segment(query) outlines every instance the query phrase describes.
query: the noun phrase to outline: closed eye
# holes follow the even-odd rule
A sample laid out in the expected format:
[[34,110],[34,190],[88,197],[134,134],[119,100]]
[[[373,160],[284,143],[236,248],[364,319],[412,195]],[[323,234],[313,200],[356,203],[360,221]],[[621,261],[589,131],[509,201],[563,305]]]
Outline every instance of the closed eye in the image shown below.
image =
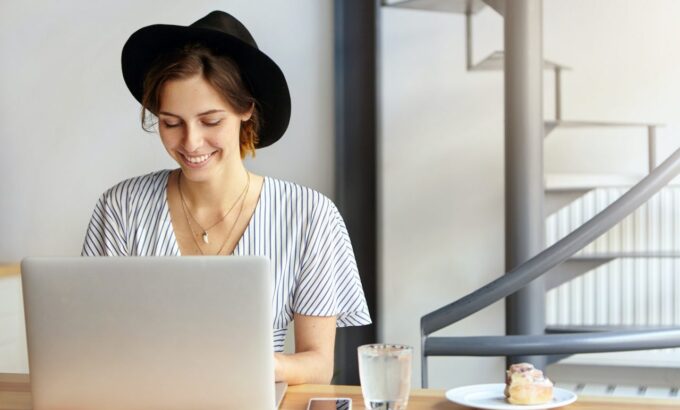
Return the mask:
[[[164,126],[168,128],[173,128],[181,125],[181,122],[173,123],[168,123],[167,121],[163,121]],[[204,125],[209,127],[213,127],[218,125],[221,123],[221,119],[213,122],[203,122]]]

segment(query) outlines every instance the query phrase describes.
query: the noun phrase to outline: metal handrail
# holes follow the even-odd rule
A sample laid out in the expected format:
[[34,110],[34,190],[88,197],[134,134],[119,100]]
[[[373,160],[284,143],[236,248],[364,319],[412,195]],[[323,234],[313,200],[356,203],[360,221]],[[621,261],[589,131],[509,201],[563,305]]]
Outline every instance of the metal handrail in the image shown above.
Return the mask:
[[426,315],[421,318],[421,334],[425,336],[452,324],[515,292],[575,254],[614,226],[646,201],[680,173],[680,149],[678,149],[661,164],[622,196],[588,221],[565,237],[527,261],[495,280],[454,302]]
[[[443,352],[441,344],[449,344],[446,351],[459,353],[464,350],[460,343],[471,340],[467,338],[434,338],[428,341],[428,335],[463,319],[496,302],[514,293],[572,256],[613,227],[650,198],[680,173],[680,148],[644,178],[613,203],[575,230],[554,244],[530,259],[493,281],[458,300],[426,315],[421,318],[421,370],[423,388],[427,386],[427,365],[426,358],[434,347]],[[680,332],[645,330],[628,332],[627,342],[622,342],[620,330],[594,334],[515,336],[490,337],[496,344],[503,339],[503,346],[499,345],[495,355],[541,354],[530,347],[539,347],[544,341],[557,341],[556,337],[564,338],[555,345],[564,345],[564,339],[569,341],[562,353],[585,353],[590,351],[584,350],[589,341],[595,340],[607,346],[609,351],[618,350],[616,345],[625,346],[622,350],[637,350],[636,346],[666,347],[668,341],[674,347],[680,346]],[[469,353],[484,351],[485,347],[479,343],[483,340],[476,336],[475,344],[470,346]],[[645,342],[646,338],[650,338],[658,343],[650,345]]]
[[677,347],[680,343],[680,327],[672,329],[636,331],[632,330],[544,335],[522,335],[467,337],[431,337],[426,340],[425,346],[429,356],[469,356],[544,355],[606,352],[657,349]]

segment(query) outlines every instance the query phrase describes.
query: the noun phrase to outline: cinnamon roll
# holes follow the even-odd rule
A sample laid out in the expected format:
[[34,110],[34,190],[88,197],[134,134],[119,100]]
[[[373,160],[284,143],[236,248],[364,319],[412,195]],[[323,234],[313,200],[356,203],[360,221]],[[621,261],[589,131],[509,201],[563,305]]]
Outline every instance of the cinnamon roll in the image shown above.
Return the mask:
[[534,368],[533,364],[527,363],[518,363],[510,366],[506,373],[506,380],[505,395],[508,402],[512,404],[528,405],[533,404],[542,404],[550,402],[553,397],[553,384],[548,378],[544,376],[542,371]]

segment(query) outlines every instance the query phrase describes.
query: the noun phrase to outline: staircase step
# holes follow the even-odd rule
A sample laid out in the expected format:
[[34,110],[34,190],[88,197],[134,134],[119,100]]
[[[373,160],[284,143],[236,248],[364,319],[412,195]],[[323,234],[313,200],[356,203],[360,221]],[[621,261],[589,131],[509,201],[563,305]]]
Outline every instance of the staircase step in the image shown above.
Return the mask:
[[573,129],[584,128],[637,128],[660,127],[664,124],[656,123],[647,123],[625,122],[594,121],[589,120],[544,120],[545,130],[545,136],[547,137],[554,129],[559,128]]
[[639,182],[645,175],[602,174],[583,174],[575,173],[573,174],[561,173],[559,174],[546,174],[544,178],[545,184],[545,190],[549,192],[566,191],[593,190],[597,188],[620,187],[631,187]]
[[382,0],[382,5],[386,7],[390,7],[434,11],[461,14],[465,14],[469,11],[473,14],[477,13],[487,6],[482,0]]
[[[503,70],[504,66],[504,51],[495,51],[488,56],[472,66],[471,70],[476,71],[484,71]],[[548,60],[544,60],[544,69],[551,70],[558,68],[565,70],[570,70],[571,68],[565,65],[553,62]]]
[[[630,403],[630,400],[638,401],[643,405],[642,399],[648,404],[650,399],[663,401],[663,403],[668,404],[669,408],[675,408],[680,402],[680,400],[674,387],[655,387],[643,385],[619,385],[608,383],[559,382],[554,386],[572,391],[580,397],[587,397],[590,399],[607,398],[608,402],[612,400],[621,400],[622,407]],[[608,403],[608,407],[613,404]]]
[[[612,174],[583,174],[575,173],[573,174],[562,173],[558,174],[546,174],[544,178],[545,204],[545,212],[546,216],[550,215],[554,213],[586,194],[590,191],[599,188],[629,188],[635,185],[646,176],[641,174],[637,175],[630,174],[626,175]],[[670,182],[667,186],[676,186],[680,185],[680,178]]]
[[656,251],[652,252],[612,252],[593,254],[581,254],[573,256],[561,264],[555,267],[546,273],[545,285],[547,290],[553,289],[603,265],[616,259],[627,259],[652,258],[657,259],[662,258],[666,259],[671,258],[680,258],[680,252],[666,251]]
[[[585,354],[576,354],[562,360],[556,366],[584,367],[590,370],[594,367],[605,366],[611,369],[622,367],[628,369],[634,368],[639,369],[650,369],[654,368],[661,369],[668,374],[672,374],[676,375],[680,374],[680,349],[672,348],[672,349],[623,352],[616,352]],[[665,383],[679,383],[670,377],[673,376],[666,376]]]
[[615,259],[616,258],[603,258],[581,259],[573,257],[550,269],[545,275],[545,285],[546,291],[556,288],[596,268]]
[[581,254],[571,257],[570,260],[602,260],[625,259],[654,258],[680,258],[680,252],[674,251],[654,251],[642,252],[639,251],[635,252],[606,252],[594,254]]
[[506,15],[505,14],[505,8],[506,0],[483,0],[484,3],[489,6],[502,16]]
[[574,188],[572,189],[550,190],[546,189],[544,197],[544,203],[545,215],[546,217],[553,214],[572,203],[586,194],[594,188]]
[[598,188],[613,187],[631,187],[641,180],[643,176],[624,175],[570,174],[548,174],[544,176],[545,194],[545,215],[548,216],[558,211],[594,189]]
[[679,329],[680,326],[655,326],[625,325],[585,325],[579,326],[575,325],[563,326],[554,325],[552,326],[547,326],[545,330],[546,334],[584,333],[609,331],[640,330],[660,330]]

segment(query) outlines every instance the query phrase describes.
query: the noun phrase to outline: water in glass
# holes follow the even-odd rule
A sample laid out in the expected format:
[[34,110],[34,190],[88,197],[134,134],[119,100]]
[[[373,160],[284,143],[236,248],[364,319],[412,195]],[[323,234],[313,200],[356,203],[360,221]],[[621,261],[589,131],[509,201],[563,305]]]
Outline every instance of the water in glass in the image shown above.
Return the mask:
[[361,385],[366,409],[397,410],[406,409],[410,387],[411,373],[412,347],[401,345],[374,344],[359,347],[359,366]]

